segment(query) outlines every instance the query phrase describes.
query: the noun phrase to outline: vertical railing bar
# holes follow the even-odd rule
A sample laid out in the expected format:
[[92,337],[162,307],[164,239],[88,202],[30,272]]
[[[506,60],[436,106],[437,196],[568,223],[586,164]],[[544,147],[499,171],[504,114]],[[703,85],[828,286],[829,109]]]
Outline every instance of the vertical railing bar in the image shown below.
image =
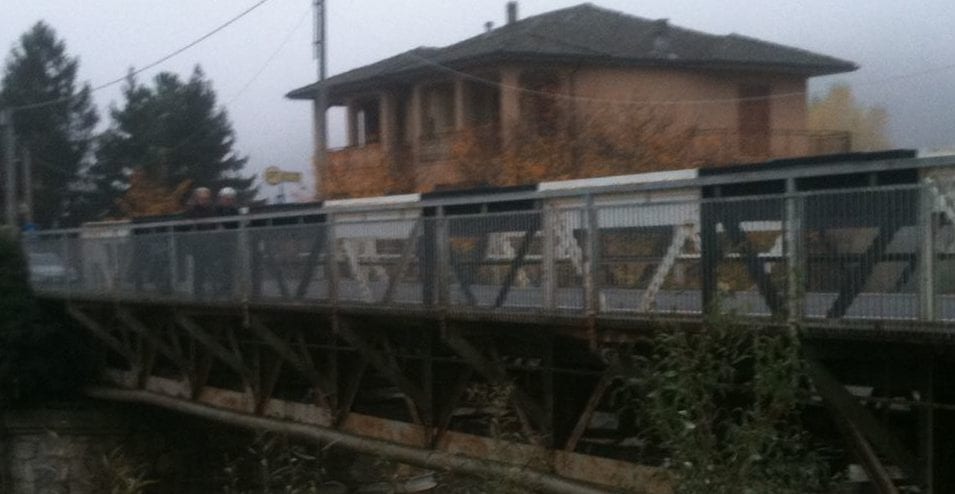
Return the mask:
[[339,275],[338,258],[337,239],[335,229],[335,224],[336,218],[334,214],[328,214],[326,218],[326,239],[328,243],[326,249],[326,275],[328,287],[328,302],[334,306],[338,306],[339,294]]
[[[65,292],[67,301],[72,298],[72,284],[70,272],[71,270],[71,260],[69,256],[69,235],[64,233],[61,237],[61,244],[60,248],[63,261],[66,288]],[[26,239],[25,234],[20,239]],[[78,272],[77,279],[80,279],[80,275]]]
[[555,211],[553,205],[549,203],[543,209],[543,230],[542,247],[542,282],[544,293],[544,308],[549,311],[555,310],[557,306],[556,294],[557,290],[557,277],[555,257],[556,252],[556,222]]
[[597,257],[599,244],[598,233],[598,217],[597,210],[594,205],[594,199],[592,194],[588,194],[586,198],[582,221],[586,230],[586,241],[584,278],[585,298],[585,310],[589,316],[596,315],[600,308],[598,295],[599,291],[597,280],[598,265],[599,261]]
[[169,269],[169,275],[170,297],[176,298],[178,292],[177,286],[178,270],[178,254],[176,244],[175,228],[169,227],[167,235],[168,247]]
[[[121,253],[120,248],[124,242],[116,237],[113,237],[108,240],[109,249],[112,253],[112,267],[111,272],[110,295],[113,300],[118,300],[120,290],[119,286],[121,278],[120,271],[120,259]],[[128,235],[132,237],[132,231],[130,230]]]
[[436,259],[434,272],[435,280],[435,286],[437,289],[437,305],[446,308],[451,304],[450,293],[449,271],[450,257],[450,240],[448,220],[446,215],[445,208],[442,206],[437,208],[437,223],[435,231],[435,247]]
[[238,279],[239,292],[238,296],[244,306],[250,302],[252,293],[251,286],[252,281],[251,276],[252,271],[250,246],[249,239],[249,222],[243,217],[238,223],[238,230],[235,241],[238,242],[237,250],[239,257],[238,261],[239,281]]
[[919,191],[920,202],[919,221],[919,243],[920,247],[919,258],[919,271],[917,277],[919,281],[919,313],[921,321],[930,322],[936,320],[935,251],[934,247],[935,233],[934,210],[936,198],[927,180]]
[[803,235],[803,216],[804,212],[803,203],[804,198],[795,194],[797,189],[795,180],[791,178],[786,180],[785,219],[784,226],[785,250],[787,262],[787,312],[788,322],[792,325],[797,325],[804,316],[804,279],[807,267],[805,263],[804,248],[802,243]]

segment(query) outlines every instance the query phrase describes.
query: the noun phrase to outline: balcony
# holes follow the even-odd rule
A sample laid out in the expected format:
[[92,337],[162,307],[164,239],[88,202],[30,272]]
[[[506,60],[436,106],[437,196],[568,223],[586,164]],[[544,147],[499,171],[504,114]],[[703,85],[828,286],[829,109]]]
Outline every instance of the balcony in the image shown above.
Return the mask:
[[396,162],[392,153],[388,153],[380,143],[371,143],[361,146],[354,146],[327,151],[327,167],[322,177],[322,196],[331,199],[372,196],[404,192],[397,187],[399,182],[395,179],[396,171],[392,165]]
[[[328,151],[327,172],[323,175],[322,196],[329,199],[428,191],[444,187],[456,187],[476,183],[494,183],[501,178],[502,150],[499,126],[484,126],[461,131],[442,132],[423,137],[416,146],[404,145],[387,147],[378,142]],[[577,178],[685,167],[717,166],[738,163],[754,163],[780,158],[843,153],[851,151],[851,135],[847,132],[822,132],[802,130],[776,130],[760,134],[742,134],[734,129],[705,129],[692,132],[686,140],[682,137],[667,145],[679,147],[678,156],[665,164],[656,160],[651,163],[660,168],[628,167],[626,160],[628,155],[612,151],[595,161],[582,152],[570,173]],[[567,152],[567,147],[558,146],[556,141],[565,141],[567,137],[553,136],[540,139],[555,139],[553,148],[557,154]],[[615,157],[622,163],[608,171],[603,168]],[[553,166],[567,165],[568,160],[555,155]],[[535,155],[539,161],[552,159]],[[568,176],[551,170],[562,178]],[[519,140],[518,144],[526,144],[526,140]]]

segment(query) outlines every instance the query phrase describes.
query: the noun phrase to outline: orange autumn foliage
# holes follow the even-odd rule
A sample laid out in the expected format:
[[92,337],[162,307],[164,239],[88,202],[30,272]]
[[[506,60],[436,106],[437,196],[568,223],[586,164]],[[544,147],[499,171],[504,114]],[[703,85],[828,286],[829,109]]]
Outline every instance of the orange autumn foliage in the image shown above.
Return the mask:
[[330,199],[378,196],[399,193],[399,182],[394,165],[394,158],[386,155],[379,144],[373,144],[365,147],[345,149],[329,154],[325,172],[322,177],[321,190],[323,198]]
[[[499,125],[473,126],[464,130],[430,137],[420,143],[417,158],[409,155],[410,145],[387,154],[379,143],[330,152],[320,188],[320,196],[327,199],[365,197],[414,192],[428,192],[441,188],[464,188],[478,186],[503,186],[691,168],[717,162],[711,158],[706,162],[701,157],[715,157],[724,140],[721,136],[710,140],[692,125],[675,122],[671,113],[646,108],[618,107],[609,104],[554,102],[551,107],[536,100],[533,114],[527,114],[503,136]],[[733,162],[731,156],[718,162]]]
[[576,118],[556,127],[542,129],[540,125],[524,123],[515,127],[508,142],[499,147],[496,138],[487,134],[496,132],[496,128],[471,129],[456,136],[452,149],[450,161],[459,168],[460,175],[467,178],[464,186],[482,184],[505,186],[556,180],[563,180],[638,173],[693,167],[695,163],[691,158],[695,129],[676,126],[669,119],[647,112],[619,112],[609,108],[592,109],[586,112],[578,111]]
[[159,215],[172,214],[182,211],[184,200],[190,189],[192,184],[190,180],[183,181],[174,187],[169,187],[149,177],[141,168],[136,168],[128,180],[130,185],[126,192],[115,203],[123,216],[130,218]]

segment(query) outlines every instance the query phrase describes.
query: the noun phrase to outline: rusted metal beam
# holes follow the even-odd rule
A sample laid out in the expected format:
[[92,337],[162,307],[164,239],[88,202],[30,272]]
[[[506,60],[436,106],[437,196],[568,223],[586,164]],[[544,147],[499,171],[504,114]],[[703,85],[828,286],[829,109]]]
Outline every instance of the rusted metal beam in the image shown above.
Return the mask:
[[[432,403],[429,388],[419,385],[418,386],[422,393],[421,401],[416,401],[406,394],[404,400],[410,416],[413,422],[420,425],[432,423],[431,408]],[[383,354],[387,360],[390,368],[395,369],[401,372],[398,360],[395,351],[392,347],[388,338],[385,336],[380,338]]]
[[435,430],[432,436],[432,445],[437,444],[444,436],[448,428],[453,417],[453,412],[457,407],[466,391],[475,371],[470,367],[465,367],[457,376],[448,394],[444,404],[438,413]]
[[[511,464],[488,459],[480,459],[450,452],[410,446],[384,440],[366,437],[319,425],[297,423],[284,420],[254,415],[161,395],[153,392],[95,387],[86,389],[86,394],[94,398],[114,401],[142,403],[239,427],[257,430],[268,430],[307,440],[317,441],[323,444],[331,444],[360,453],[393,460],[431,470],[453,471],[488,479],[506,479],[531,491],[537,491],[549,494],[608,494],[612,491],[528,467],[523,464]],[[651,490],[649,485],[633,492],[665,492],[658,488]]]
[[555,392],[554,371],[555,347],[553,337],[549,335],[542,336],[543,366],[541,374],[543,393],[544,423],[542,429],[549,432],[545,439],[545,443],[548,447],[552,448],[556,446],[557,436],[555,413]]
[[141,343],[139,352],[140,358],[140,364],[137,382],[140,389],[144,387],[154,368],[156,360],[157,352],[153,345],[140,339]]
[[[808,361],[808,371],[815,387],[826,404],[835,415],[838,423],[842,423],[845,428],[843,432],[850,444],[855,448],[872,480],[882,488],[888,488],[884,480],[887,475],[876,450],[894,464],[909,478],[914,479],[918,478],[918,461],[893,434],[884,427],[838,382],[818,360],[811,357]],[[882,489],[882,492],[896,492]]]
[[329,395],[335,384],[328,381],[316,368],[308,355],[300,356],[285,339],[281,338],[265,325],[259,318],[251,317],[249,323],[249,330],[260,339],[304,377],[309,380],[319,394],[319,400],[324,405],[330,407]]
[[936,358],[934,354],[930,352],[927,356],[925,364],[923,387],[923,399],[928,405],[919,410],[919,436],[922,464],[922,474],[923,484],[927,493],[932,494],[937,492],[935,479],[936,469],[936,433],[935,429],[936,421],[934,404],[936,399],[935,388]]
[[179,368],[185,378],[189,378],[191,367],[187,359],[179,349],[174,348],[165,342],[160,336],[156,334],[157,330],[148,327],[126,308],[121,307],[116,310],[116,316],[123,324],[148,342],[152,347],[163,355]]
[[[483,354],[456,329],[450,327],[444,339],[448,346],[453,350],[478,372],[491,382],[497,384],[512,384],[503,366],[486,358]],[[525,391],[515,384],[513,391],[513,398],[515,405],[528,414],[531,419],[539,428],[545,426],[545,413],[542,407]]]
[[613,382],[615,377],[613,374],[608,372],[601,377],[594,388],[571,433],[564,446],[564,450],[572,452],[576,450],[577,445],[588,427],[598,406]]
[[415,403],[420,413],[429,404],[427,397],[423,390],[406,376],[399,367],[392,362],[388,356],[372,347],[347,321],[339,320],[339,333],[347,342],[358,350],[371,366],[380,372],[394,384]]
[[263,361],[261,348],[257,347],[256,356],[256,365],[259,385],[258,386],[259,392],[256,398],[256,414],[263,414],[266,406],[272,398],[273,394],[283,367],[284,359],[280,356],[276,355],[272,360],[271,366],[266,366]]
[[115,337],[105,328],[99,323],[73,304],[67,303],[66,310],[71,317],[109,347],[112,350],[123,357],[132,365],[136,365],[137,356],[133,350]]
[[241,376],[251,388],[256,384],[256,377],[250,369],[243,363],[241,358],[224,346],[214,337],[192,319],[184,314],[180,313],[175,316],[176,323],[184,329],[194,339],[200,343],[214,356],[219,360]]
[[344,422],[351,411],[359,390],[361,382],[367,369],[368,363],[364,357],[359,356],[346,380],[343,384],[339,406],[336,412],[336,426],[340,426]]

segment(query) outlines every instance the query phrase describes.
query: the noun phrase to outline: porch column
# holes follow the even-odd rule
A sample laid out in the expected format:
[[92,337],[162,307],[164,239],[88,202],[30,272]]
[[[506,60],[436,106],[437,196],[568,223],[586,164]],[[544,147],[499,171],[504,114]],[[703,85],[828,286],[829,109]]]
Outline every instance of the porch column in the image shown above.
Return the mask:
[[469,109],[467,104],[468,100],[467,87],[466,80],[462,77],[458,77],[454,83],[454,97],[455,119],[455,130],[460,132],[468,127],[468,119]]
[[393,92],[388,91],[384,91],[379,94],[379,105],[380,117],[379,121],[380,127],[380,137],[382,148],[385,153],[391,153],[396,148],[397,144],[396,140],[398,123],[397,120],[397,98]]
[[501,84],[500,95],[501,143],[506,146],[512,141],[516,128],[520,122],[520,70],[516,68],[502,68],[500,74],[500,80]]
[[358,146],[358,141],[357,104],[355,100],[349,99],[346,103],[347,136],[347,146]]
[[421,143],[423,132],[424,110],[423,106],[424,102],[423,93],[423,88],[421,84],[415,84],[412,89],[410,109],[411,124],[410,133],[412,153],[412,161],[417,163],[420,157]]
[[324,198],[323,194],[324,178],[326,174],[328,160],[327,151],[327,133],[326,129],[327,115],[327,105],[316,98],[313,102],[314,138],[314,154],[313,158],[315,179],[315,190],[319,198]]

